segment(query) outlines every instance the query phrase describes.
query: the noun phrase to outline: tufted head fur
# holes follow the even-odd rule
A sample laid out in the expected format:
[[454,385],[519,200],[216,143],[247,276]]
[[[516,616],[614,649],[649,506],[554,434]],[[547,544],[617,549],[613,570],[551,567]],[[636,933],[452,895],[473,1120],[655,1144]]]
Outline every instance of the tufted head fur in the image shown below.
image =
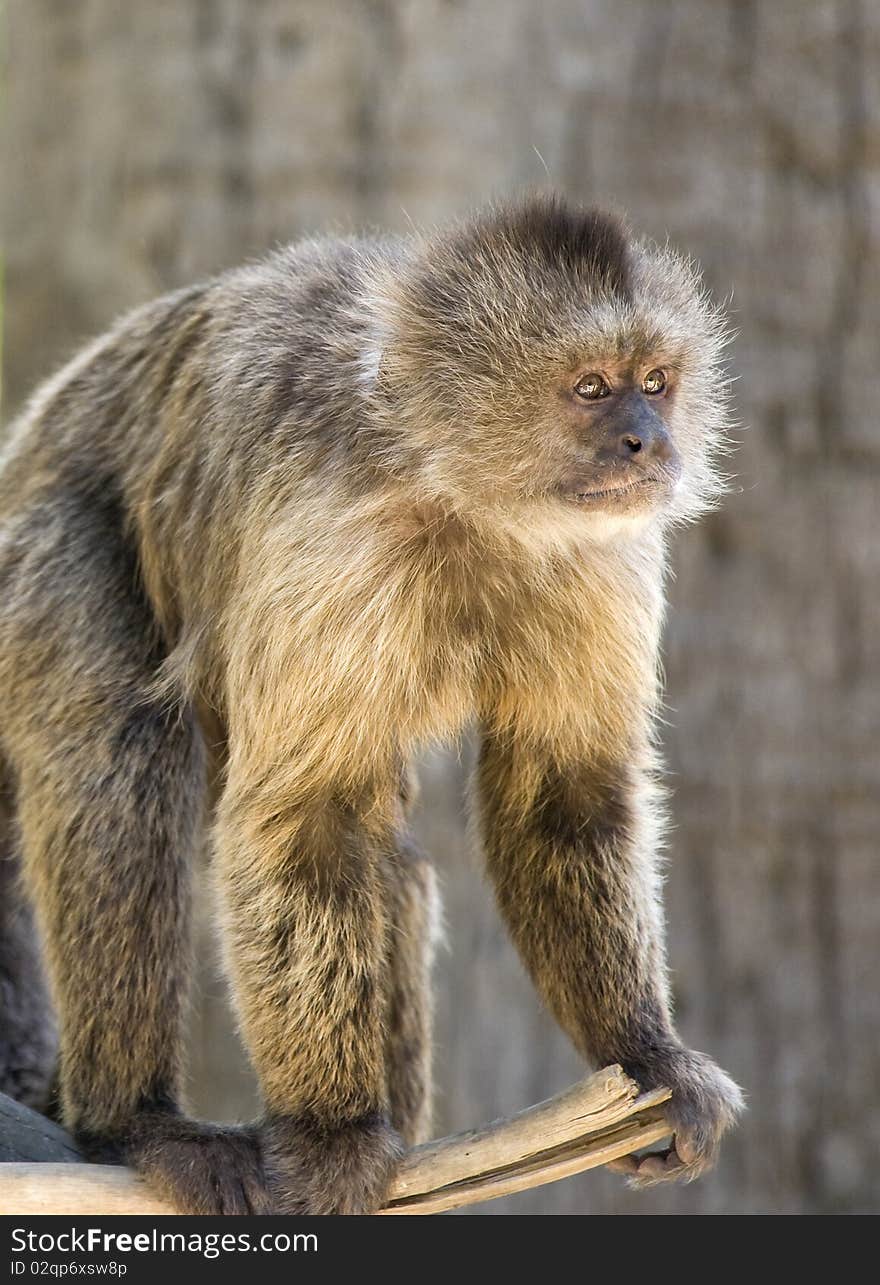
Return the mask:
[[727,333],[720,312],[708,301],[692,265],[667,248],[634,239],[619,218],[593,209],[583,210],[555,198],[535,197],[490,208],[474,219],[417,241],[391,275],[378,274],[372,299],[377,339],[373,362],[377,410],[392,422],[402,456],[426,493],[467,510],[493,508],[526,527],[570,525],[573,533],[590,534],[583,516],[563,509],[554,493],[559,477],[572,465],[578,447],[559,412],[559,397],[577,371],[632,357],[643,367],[662,365],[675,373],[675,398],[668,414],[684,468],[673,497],[655,515],[663,521],[694,518],[720,490],[715,465],[728,416],[726,383],[720,363]]

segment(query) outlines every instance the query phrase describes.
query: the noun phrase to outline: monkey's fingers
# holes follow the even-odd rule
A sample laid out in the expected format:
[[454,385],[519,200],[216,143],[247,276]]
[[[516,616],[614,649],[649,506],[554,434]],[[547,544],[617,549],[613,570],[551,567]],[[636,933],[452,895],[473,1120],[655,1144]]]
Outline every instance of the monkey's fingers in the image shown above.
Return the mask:
[[611,1171],[622,1174],[635,1186],[645,1186],[677,1177],[684,1177],[687,1166],[673,1145],[666,1149],[642,1154],[631,1154],[610,1162],[606,1167]]
[[256,1131],[232,1126],[215,1126],[178,1117],[169,1117],[165,1120],[155,1119],[138,1140],[129,1145],[126,1156],[157,1194],[165,1198],[182,1213],[200,1215],[252,1215],[274,1213],[263,1171]]

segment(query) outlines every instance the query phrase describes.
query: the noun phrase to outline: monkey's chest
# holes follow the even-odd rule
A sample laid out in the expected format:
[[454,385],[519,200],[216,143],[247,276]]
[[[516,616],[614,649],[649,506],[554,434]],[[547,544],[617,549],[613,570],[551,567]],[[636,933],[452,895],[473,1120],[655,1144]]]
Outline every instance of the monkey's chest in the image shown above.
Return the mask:
[[475,720],[494,721],[511,717],[549,731],[554,723],[582,704],[592,684],[589,659],[575,634],[560,638],[560,628],[549,628],[547,620],[539,614],[516,617],[510,612],[505,616],[472,611],[445,622],[423,649],[421,675],[416,691],[418,739],[450,741]]

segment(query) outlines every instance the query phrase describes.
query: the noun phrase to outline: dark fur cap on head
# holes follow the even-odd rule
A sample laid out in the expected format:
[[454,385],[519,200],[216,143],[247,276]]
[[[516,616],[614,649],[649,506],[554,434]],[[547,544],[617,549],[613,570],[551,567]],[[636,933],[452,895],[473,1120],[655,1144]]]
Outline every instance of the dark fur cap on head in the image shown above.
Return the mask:
[[446,321],[472,330],[486,324],[499,335],[499,306],[504,309],[504,337],[535,338],[557,336],[569,312],[582,309],[585,301],[609,296],[624,304],[631,298],[629,239],[625,226],[615,216],[595,209],[579,209],[557,196],[539,196],[489,207],[473,218],[430,237],[409,278],[408,306],[432,329]]
[[473,220],[447,234],[446,245],[450,254],[458,252],[463,262],[478,271],[502,262],[508,271],[512,263],[519,263],[524,271],[570,281],[574,278],[594,291],[603,291],[625,299],[629,293],[629,235],[622,222],[612,214],[593,208],[583,209],[567,203],[559,195],[541,195],[488,208]]
[[[568,203],[562,197],[541,195],[489,207],[467,220],[412,243],[378,309],[382,316],[380,381],[409,440],[431,454],[431,479],[450,494],[462,494],[451,472],[463,467],[470,480],[486,478],[480,489],[500,494],[508,477],[510,494],[526,492],[535,476],[534,444],[553,442],[554,395],[576,369],[606,360],[652,358],[682,374],[673,422],[686,473],[670,518],[695,516],[719,490],[713,459],[722,442],[728,411],[721,357],[727,334],[722,316],[707,299],[694,266],[670,249],[633,237],[620,216]],[[444,432],[455,445],[448,461],[442,460]]]

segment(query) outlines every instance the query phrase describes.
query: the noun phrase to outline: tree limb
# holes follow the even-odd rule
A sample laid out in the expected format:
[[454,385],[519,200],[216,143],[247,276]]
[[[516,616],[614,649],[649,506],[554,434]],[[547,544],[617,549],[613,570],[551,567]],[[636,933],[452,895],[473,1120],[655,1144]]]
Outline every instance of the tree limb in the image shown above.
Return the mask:
[[[414,1149],[405,1156],[382,1214],[421,1214],[436,1213],[542,1185],[603,1164],[670,1135],[659,1106],[671,1096],[664,1088],[639,1096],[638,1086],[615,1066],[596,1073],[554,1097],[482,1129],[444,1138]],[[176,1211],[153,1195],[135,1174],[123,1167],[80,1164],[72,1141],[52,1123],[13,1103],[17,1130],[13,1163],[0,1164],[0,1211],[17,1215],[170,1214]],[[11,1117],[0,1098],[0,1146]],[[34,1120],[21,1126],[21,1113]]]

